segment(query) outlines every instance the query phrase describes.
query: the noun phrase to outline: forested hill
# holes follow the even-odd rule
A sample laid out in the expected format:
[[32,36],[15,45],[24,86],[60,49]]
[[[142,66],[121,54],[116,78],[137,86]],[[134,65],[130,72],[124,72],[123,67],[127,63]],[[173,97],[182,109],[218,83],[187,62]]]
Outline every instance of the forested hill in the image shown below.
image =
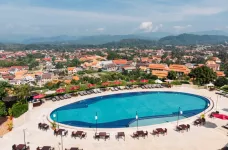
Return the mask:
[[184,34],[180,34],[182,35],[174,36],[168,36],[160,39],[156,41],[155,40],[137,39],[125,39],[118,41],[111,42],[104,44],[95,45],[89,44],[91,45],[79,43],[62,43],[60,42],[54,43],[40,44],[42,43],[26,44],[0,44],[0,49],[11,50],[26,50],[35,49],[40,50],[45,49],[50,50],[48,49],[61,50],[74,50],[78,48],[127,48],[125,47],[131,48],[135,47],[140,48],[151,48],[155,46],[160,47],[160,46],[169,45],[186,45],[207,44],[225,44],[228,40],[228,36],[216,35],[204,35]]
[[111,48],[118,48],[127,47],[131,48],[135,47],[142,48],[149,48],[157,45],[157,43],[158,42],[149,40],[137,39],[124,39],[118,42],[110,42],[102,45],[102,47]]
[[174,36],[167,36],[163,38],[161,38],[158,42],[159,44],[166,45],[188,45],[205,44],[216,44],[225,43],[225,41],[228,41],[228,36],[218,35],[203,35],[185,34],[180,34],[182,35]]

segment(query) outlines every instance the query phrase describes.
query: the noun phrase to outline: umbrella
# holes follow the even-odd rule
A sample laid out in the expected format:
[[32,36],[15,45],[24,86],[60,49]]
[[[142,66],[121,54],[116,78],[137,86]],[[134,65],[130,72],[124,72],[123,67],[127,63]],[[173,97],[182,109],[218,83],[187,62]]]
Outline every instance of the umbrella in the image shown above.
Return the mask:
[[123,82],[119,81],[115,81],[114,84],[117,85],[121,84]]
[[137,81],[135,80],[130,80],[131,83],[135,83]]
[[139,82],[146,83],[149,81],[145,79],[143,79]]
[[65,89],[63,88],[58,89],[56,91],[57,93],[61,93],[65,92]]
[[73,86],[69,89],[72,91],[76,90],[80,88],[80,86]]
[[44,93],[48,95],[50,94],[53,94],[57,91],[48,91]]
[[45,95],[44,94],[40,94],[33,97],[35,99],[40,99],[45,97]]
[[107,86],[111,83],[107,82],[104,82],[103,81],[102,86]]
[[160,80],[159,79],[155,80],[155,83],[159,84],[164,83]]
[[214,84],[210,83],[205,86],[209,87],[214,87]]
[[213,113],[215,114],[211,114],[216,118],[218,118],[224,120],[228,120],[228,116],[223,114],[219,114]]
[[88,84],[87,87],[90,88],[94,87],[96,85],[94,84]]

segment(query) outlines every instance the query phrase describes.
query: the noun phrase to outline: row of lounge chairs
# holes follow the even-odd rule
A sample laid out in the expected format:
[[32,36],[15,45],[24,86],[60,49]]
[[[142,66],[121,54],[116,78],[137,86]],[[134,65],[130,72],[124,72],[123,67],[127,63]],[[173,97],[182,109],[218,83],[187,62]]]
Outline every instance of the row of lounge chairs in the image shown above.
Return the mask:
[[146,85],[142,85],[141,88],[144,89],[158,88],[163,88],[163,86],[159,84],[150,84]]
[[93,89],[89,90],[77,92],[79,93],[77,94],[81,96],[93,94],[97,94],[103,92],[99,89]]
[[69,94],[64,94],[66,95],[59,96],[55,96],[50,100],[54,101],[57,101],[71,98],[71,95]]

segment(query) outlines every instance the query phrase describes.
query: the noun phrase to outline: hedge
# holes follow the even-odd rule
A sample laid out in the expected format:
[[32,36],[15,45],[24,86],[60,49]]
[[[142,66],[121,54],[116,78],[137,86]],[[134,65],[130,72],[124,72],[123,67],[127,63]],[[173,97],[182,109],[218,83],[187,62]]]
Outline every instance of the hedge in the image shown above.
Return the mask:
[[7,114],[6,109],[5,103],[1,101],[0,102],[0,116],[5,116]]
[[18,118],[19,117],[26,112],[27,112],[28,108],[28,104],[25,104],[17,103],[13,105],[12,110],[13,117]]

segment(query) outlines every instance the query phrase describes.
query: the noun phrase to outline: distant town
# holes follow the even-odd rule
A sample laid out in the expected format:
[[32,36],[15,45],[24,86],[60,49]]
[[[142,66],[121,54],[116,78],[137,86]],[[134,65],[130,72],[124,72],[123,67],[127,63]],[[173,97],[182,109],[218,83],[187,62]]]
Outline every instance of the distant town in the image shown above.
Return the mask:
[[13,85],[29,84],[30,86],[40,88],[44,87],[48,88],[49,83],[55,83],[70,84],[75,82],[82,83],[90,78],[96,78],[101,82],[101,77],[105,75],[108,72],[114,72],[118,74],[126,74],[131,72],[140,71],[160,79],[167,79],[170,72],[176,72],[176,77],[171,79],[180,79],[187,78],[192,69],[203,66],[206,66],[211,69],[216,73],[217,77],[224,77],[228,75],[228,56],[227,58],[228,47],[216,46],[197,46],[193,47],[181,46],[174,46],[171,50],[157,49],[120,48],[118,49],[96,48],[80,49],[75,49],[75,51],[68,51],[42,50],[8,51],[0,50],[0,67],[1,80],[6,81]]

